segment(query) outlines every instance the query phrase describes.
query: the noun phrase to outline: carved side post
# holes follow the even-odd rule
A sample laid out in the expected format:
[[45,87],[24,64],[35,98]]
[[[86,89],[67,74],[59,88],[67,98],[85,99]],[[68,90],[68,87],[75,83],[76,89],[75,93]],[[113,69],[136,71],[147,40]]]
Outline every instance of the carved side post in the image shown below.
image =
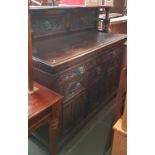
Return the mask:
[[104,25],[104,29],[103,32],[108,33],[110,31],[109,28],[110,20],[109,15],[110,7],[106,6],[108,7],[105,7],[105,19],[103,20],[105,27]]

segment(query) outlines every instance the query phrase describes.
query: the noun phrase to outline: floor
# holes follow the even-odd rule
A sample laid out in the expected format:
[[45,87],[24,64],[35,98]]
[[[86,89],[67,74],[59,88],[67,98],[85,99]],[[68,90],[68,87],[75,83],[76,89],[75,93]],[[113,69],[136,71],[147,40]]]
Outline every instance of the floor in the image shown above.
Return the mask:
[[[59,155],[110,155],[111,147],[110,145],[109,147],[110,142],[110,138],[112,131],[112,127],[114,112],[113,108],[114,100],[112,100],[103,108],[86,124],[85,125],[64,147],[60,150]],[[32,155],[50,155],[46,147],[33,138],[29,138],[29,143],[28,145],[29,153],[27,154]]]

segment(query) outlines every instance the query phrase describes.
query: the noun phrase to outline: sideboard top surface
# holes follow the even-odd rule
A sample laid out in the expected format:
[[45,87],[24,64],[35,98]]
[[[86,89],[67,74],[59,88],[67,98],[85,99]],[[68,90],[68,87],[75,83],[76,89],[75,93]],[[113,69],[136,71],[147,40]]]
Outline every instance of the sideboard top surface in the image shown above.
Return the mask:
[[33,44],[33,58],[37,59],[42,62],[53,67],[58,65],[83,56],[93,52],[95,51],[116,43],[120,41],[125,41],[126,39],[126,35],[109,33],[98,32],[94,30],[95,31],[91,31],[87,30],[82,32],[69,34],[70,35],[65,35],[57,37],[52,37],[41,40],[35,41]]

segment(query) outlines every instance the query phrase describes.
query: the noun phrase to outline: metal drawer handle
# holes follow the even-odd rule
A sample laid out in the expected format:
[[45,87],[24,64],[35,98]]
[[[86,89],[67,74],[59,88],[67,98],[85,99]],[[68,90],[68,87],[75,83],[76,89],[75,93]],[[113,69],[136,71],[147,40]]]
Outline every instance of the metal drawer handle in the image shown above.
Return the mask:
[[78,68],[78,71],[81,73],[79,74],[84,74],[85,73],[85,69],[84,66],[82,66]]

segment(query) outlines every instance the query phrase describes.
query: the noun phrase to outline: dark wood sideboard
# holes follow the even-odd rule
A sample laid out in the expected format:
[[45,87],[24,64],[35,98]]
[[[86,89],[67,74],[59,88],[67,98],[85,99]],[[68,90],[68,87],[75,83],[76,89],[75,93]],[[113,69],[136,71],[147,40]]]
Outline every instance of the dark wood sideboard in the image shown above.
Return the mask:
[[38,9],[34,8],[30,8],[32,33],[33,39],[32,43],[33,51],[33,77],[35,81],[65,96],[61,105],[61,117],[60,140],[64,139],[70,135],[72,131],[85,121],[99,106],[106,104],[106,101],[116,94],[120,76],[122,57],[124,50],[124,43],[126,40],[126,35],[100,32],[97,30],[98,14],[99,7],[46,7],[46,9],[40,8]]

